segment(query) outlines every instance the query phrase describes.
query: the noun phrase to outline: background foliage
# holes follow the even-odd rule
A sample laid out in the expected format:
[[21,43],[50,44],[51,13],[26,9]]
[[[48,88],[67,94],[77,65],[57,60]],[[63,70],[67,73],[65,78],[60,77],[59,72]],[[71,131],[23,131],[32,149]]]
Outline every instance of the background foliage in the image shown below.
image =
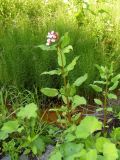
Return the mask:
[[69,62],[76,55],[80,56],[78,63],[76,67],[75,72],[72,72],[70,77],[71,81],[78,76],[88,73],[88,79],[83,87],[86,94],[89,90],[87,85],[97,78],[96,70],[94,64],[109,64],[111,59],[115,61],[115,67],[116,71],[119,70],[119,54],[120,46],[119,48],[120,38],[119,34],[120,30],[120,25],[119,10],[120,4],[119,0],[97,0],[99,1],[91,0],[87,1],[83,0],[69,0],[67,4],[62,0],[50,0],[46,1],[42,0],[0,0],[0,81],[1,85],[15,85],[19,87],[24,87],[30,90],[35,85],[40,87],[45,86],[52,86],[57,87],[61,82],[55,77],[51,78],[47,77],[45,81],[45,77],[40,75],[43,71],[47,70],[51,70],[56,67],[57,64],[55,62],[56,55],[51,52],[53,51],[47,53],[35,47],[40,44],[45,43],[46,39],[47,32],[51,30],[58,31],[61,35],[68,31],[71,38],[71,43],[73,46],[74,50],[69,59]]

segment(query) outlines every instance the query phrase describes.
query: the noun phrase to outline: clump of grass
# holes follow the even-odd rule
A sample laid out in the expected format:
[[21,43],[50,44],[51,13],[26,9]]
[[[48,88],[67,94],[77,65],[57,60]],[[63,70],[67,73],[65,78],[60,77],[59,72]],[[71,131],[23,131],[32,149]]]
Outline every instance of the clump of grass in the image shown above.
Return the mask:
[[[34,46],[36,46],[46,41],[45,37],[48,31],[52,29],[62,34],[68,31],[71,38],[71,44],[73,45],[74,49],[73,53],[70,59],[75,55],[79,55],[80,57],[78,64],[76,67],[76,72],[70,73],[71,81],[76,77],[87,72],[88,74],[88,79],[83,87],[83,91],[88,95],[89,89],[88,84],[95,80],[97,75],[95,69],[94,64],[101,64],[108,63],[109,61],[110,54],[115,52],[115,56],[119,51],[119,36],[117,36],[118,31],[117,30],[119,25],[118,20],[116,20],[117,26],[112,28],[112,32],[106,32],[106,29],[113,25],[116,15],[113,14],[115,7],[119,2],[112,3],[112,8],[109,7],[109,3],[103,2],[99,2],[95,5],[89,3],[89,8],[81,8],[81,4],[74,1],[68,4],[64,4],[62,0],[57,1],[53,0],[48,2],[36,0],[37,1],[27,0],[23,1],[11,0],[0,0],[0,19],[1,17],[0,27],[2,28],[0,32],[0,52],[1,56],[0,61],[0,81],[1,85],[15,85],[19,87],[27,88],[31,89],[35,85],[40,88],[45,85],[50,86],[55,85],[52,83],[56,83],[56,87],[61,83],[57,78],[46,78],[46,82],[40,74],[45,70],[49,69],[50,70],[56,67],[56,64],[54,60],[55,56],[52,52],[50,53],[45,53]],[[106,20],[110,20],[110,24],[106,24]],[[109,44],[105,41],[110,41],[108,40],[113,40]],[[78,71],[80,67],[82,70]],[[112,46],[112,48],[108,47]]]

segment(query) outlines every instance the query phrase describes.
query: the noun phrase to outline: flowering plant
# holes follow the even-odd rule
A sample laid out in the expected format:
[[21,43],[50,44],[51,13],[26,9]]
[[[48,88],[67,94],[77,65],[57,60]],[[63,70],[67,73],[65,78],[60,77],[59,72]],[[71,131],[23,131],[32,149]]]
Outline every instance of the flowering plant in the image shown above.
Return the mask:
[[58,33],[53,31],[49,32],[48,33],[47,37],[47,41],[46,45],[48,46],[55,42],[59,39]]
[[76,95],[76,88],[83,84],[82,83],[87,79],[87,74],[86,74],[83,76],[78,78],[71,84],[69,81],[68,76],[69,72],[73,70],[79,58],[78,56],[75,57],[70,64],[67,64],[66,58],[66,54],[72,51],[73,49],[73,48],[70,44],[69,46],[70,40],[70,39],[67,32],[60,39],[57,32],[51,31],[53,32],[49,32],[47,36],[47,41],[46,45],[40,45],[39,47],[43,50],[55,50],[57,51],[57,55],[58,63],[59,68],[56,69],[51,71],[43,72],[42,75],[48,74],[51,75],[57,75],[62,77],[63,81],[63,83],[60,89],[50,88],[42,88],[41,91],[44,95],[51,97],[59,96],[58,97],[58,98],[62,98],[63,104],[61,107],[62,108],[50,109],[59,113],[61,112],[58,117],[59,117],[58,120],[61,124],[68,125],[72,122],[72,123],[76,121],[80,118],[80,113],[75,115],[72,114],[76,109],[78,107],[81,105],[86,105],[86,100],[85,98],[78,95]]

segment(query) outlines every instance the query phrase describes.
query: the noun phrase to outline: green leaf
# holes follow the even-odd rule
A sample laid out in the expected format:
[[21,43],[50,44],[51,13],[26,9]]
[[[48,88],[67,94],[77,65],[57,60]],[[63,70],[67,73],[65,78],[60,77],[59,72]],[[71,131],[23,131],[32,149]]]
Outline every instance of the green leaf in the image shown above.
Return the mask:
[[4,139],[8,138],[8,133],[5,131],[0,131],[0,140],[6,140]]
[[89,117],[85,117],[81,122],[80,125],[78,125],[75,133],[77,137],[77,138],[81,138],[85,139],[94,132],[98,130],[101,130],[102,128],[102,122],[98,121],[96,117],[88,116]]
[[97,65],[95,65],[96,67],[99,71],[100,75],[102,79],[106,79],[106,74],[105,76],[106,71],[106,67]]
[[63,48],[67,46],[67,44],[68,46],[70,42],[70,38],[67,31],[64,35],[65,36],[62,36],[60,40],[61,42],[61,48]]
[[66,64],[66,58],[64,53],[60,51],[58,53],[58,65],[62,67],[64,67]]
[[107,95],[109,99],[116,99],[117,101],[117,96],[114,94],[110,93]]
[[86,151],[87,150],[83,149],[82,150],[76,153],[74,153],[71,155],[67,157],[65,157],[65,160],[76,160],[80,159],[81,160],[85,160],[86,156]]
[[120,80],[120,74],[117,75],[111,79],[111,82],[115,83],[116,82],[119,80]]
[[42,50],[47,51],[57,50],[56,44],[51,46],[48,46],[44,44],[41,45],[35,46],[41,48]]
[[49,97],[54,97],[58,95],[58,90],[53,88],[42,88],[41,91],[43,94]]
[[37,154],[37,150],[36,146],[33,145],[32,147],[32,151],[35,156]]
[[110,143],[108,143],[108,142],[104,144],[103,147],[103,154],[105,158],[105,160],[116,160],[118,158],[118,154],[117,149],[115,145],[116,144]]
[[70,45],[69,45],[63,49],[62,48],[62,52],[63,54],[68,53],[72,50],[73,50],[73,47]]
[[61,71],[59,70],[53,70],[51,71],[47,71],[42,73],[42,75],[61,75]]
[[13,120],[9,121],[4,123],[2,129],[1,127],[0,136],[0,140],[6,140],[4,139],[8,138],[9,134],[15,132],[17,132],[19,128],[19,124],[17,120],[15,120],[11,121]]
[[106,84],[106,82],[102,81],[94,81],[94,84]]
[[23,119],[25,118],[29,119],[32,118],[36,118],[37,116],[37,111],[38,109],[36,104],[32,103],[29,104],[27,104],[24,108],[23,106],[17,114],[17,116]]
[[98,112],[103,111],[103,108],[99,108],[95,110]]
[[68,133],[65,137],[65,141],[70,142],[74,141],[76,137],[72,134],[70,133]]
[[78,78],[73,84],[73,85],[78,86],[82,85],[86,80],[88,76],[86,73],[85,75]]
[[105,156],[99,155],[98,154],[98,159],[96,160],[105,160],[104,157]]
[[108,107],[107,110],[108,112],[112,112],[113,110],[113,108],[112,107]]
[[12,133],[18,130],[19,126],[19,124],[17,120],[12,120],[14,121],[10,120],[12,121],[5,122],[2,128],[1,127],[1,131],[8,133]]
[[70,85],[72,86],[69,86],[69,96],[72,97],[75,95],[76,91],[76,87],[74,85]]
[[76,57],[75,57],[71,63],[66,67],[66,69],[68,72],[74,69],[75,66],[77,61],[79,58],[79,56],[78,56]]
[[36,155],[37,154],[41,155],[45,150],[45,144],[42,138],[40,136],[38,137],[31,143],[32,151],[35,151],[33,153]]
[[73,98],[72,107],[75,108],[80,105],[86,105],[86,103],[87,103],[85,98],[83,97],[81,97],[77,95],[76,94]]
[[79,114],[74,114],[71,119],[73,123],[74,122],[75,122],[80,118],[81,114],[82,113],[77,113]]
[[93,89],[94,90],[97,92],[102,92],[102,88],[96,85],[90,84],[90,85]]
[[86,160],[97,160],[97,153],[96,149],[90,149],[90,150],[86,155]]
[[95,143],[96,149],[99,150],[97,151],[102,153],[103,151],[103,146],[106,142],[110,142],[110,140],[104,137],[98,137],[96,141],[96,145]]
[[116,89],[119,83],[119,81],[117,81],[108,89],[111,91]]
[[63,156],[63,157],[68,158],[66,157],[70,157],[74,154],[79,152],[83,149],[84,145],[81,143],[75,144],[77,143],[71,142],[67,142],[61,145],[61,152]]
[[114,128],[111,133],[110,135],[113,141],[115,142],[120,141],[120,127],[116,128]]
[[102,101],[98,99],[94,99],[94,102],[99,105],[103,105]]
[[61,152],[57,149],[53,151],[50,156],[49,160],[62,160],[62,156]]

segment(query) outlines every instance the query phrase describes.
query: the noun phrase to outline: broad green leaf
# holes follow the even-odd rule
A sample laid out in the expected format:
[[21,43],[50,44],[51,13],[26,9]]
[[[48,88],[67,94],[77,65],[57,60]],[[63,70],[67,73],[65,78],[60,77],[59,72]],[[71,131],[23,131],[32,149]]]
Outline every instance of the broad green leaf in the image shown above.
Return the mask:
[[120,127],[116,128],[114,128],[111,133],[110,135],[112,139],[114,142],[119,141],[120,141]]
[[95,64],[96,67],[99,71],[100,75],[102,79],[106,79],[106,74],[105,76],[106,68],[107,67],[96,65]]
[[120,74],[117,75],[111,79],[111,82],[115,83],[116,82],[119,80],[120,80]]
[[71,133],[75,132],[77,126],[74,124],[72,125],[68,128],[66,129],[64,133]]
[[97,92],[102,92],[102,88],[96,85],[90,84],[90,85],[93,89],[94,90]]
[[86,160],[97,160],[97,153],[96,149],[90,149],[90,150],[86,155]]
[[61,75],[61,70],[51,70],[53,71],[48,71],[47,73],[47,71],[42,73],[41,75]]
[[74,108],[80,105],[86,105],[86,103],[87,103],[85,98],[83,97],[81,97],[77,95],[76,94],[73,98],[72,107]]
[[79,56],[78,56],[76,57],[75,57],[71,63],[66,67],[66,69],[68,72],[74,69],[75,66],[77,61],[79,58]]
[[41,91],[43,94],[49,97],[54,97],[58,95],[58,90],[53,88],[42,88]]
[[0,140],[6,140],[4,139],[8,138],[8,135],[11,133],[18,131],[19,127],[19,124],[17,120],[15,120],[11,121],[13,120],[6,122],[4,123],[2,129],[1,127],[0,136]]
[[72,86],[69,86],[69,96],[71,97],[75,95],[76,91],[76,87],[74,85],[70,85]]
[[2,128],[1,127],[1,131],[8,133],[12,133],[18,130],[19,126],[19,124],[17,120],[10,120],[12,121],[5,122]]
[[57,50],[57,49],[56,45],[48,46],[44,44],[36,46],[38,47],[45,51],[56,50]]
[[53,151],[50,156],[49,160],[62,160],[62,156],[61,152],[57,149]]
[[17,116],[23,119],[25,118],[29,119],[32,118],[36,118],[37,116],[37,111],[38,109],[36,104],[32,103],[29,104],[27,104],[24,108],[23,106],[17,114]]
[[[45,150],[45,144],[42,138],[40,136],[38,137],[31,143],[31,147],[34,149],[35,149],[36,154],[37,154],[41,155]],[[35,154],[35,153],[34,152],[34,154]]]
[[97,151],[102,153],[103,151],[103,146],[106,142],[110,142],[110,140],[104,137],[98,137],[96,141],[96,145],[95,143],[96,149],[99,150]]
[[78,78],[73,84],[73,85],[78,86],[82,85],[86,80],[88,76],[86,73],[85,75]]
[[68,83],[66,88],[64,87],[63,86],[60,90],[61,95],[63,95],[67,97],[68,96],[69,97],[73,97],[75,95],[76,91],[76,87],[73,85],[71,85]]
[[76,159],[83,160],[87,160],[85,159],[86,157],[86,150],[84,149],[83,148],[80,152],[74,153],[73,154],[69,156],[64,158],[66,160],[78,160]]
[[37,150],[36,146],[33,145],[31,149],[32,149],[33,154],[36,155],[37,154]]
[[85,139],[94,132],[98,130],[101,130],[102,128],[102,122],[98,121],[96,117],[88,116],[86,117],[81,121],[80,125],[78,125],[75,133],[77,137],[77,138],[81,138]]
[[97,160],[105,160],[104,156],[100,155],[98,155]]
[[0,140],[6,140],[4,139],[8,138],[8,133],[5,131],[0,131]]
[[117,101],[117,96],[114,94],[110,93],[107,95],[109,99],[116,99]]
[[60,67],[64,67],[66,64],[66,58],[64,53],[60,51],[58,53],[58,64]]
[[67,31],[61,38],[60,40],[61,42],[61,48],[63,48],[67,46],[67,44],[68,46],[70,42],[70,38]]
[[76,137],[72,134],[70,133],[68,133],[65,137],[65,141],[70,142],[74,141]]
[[103,105],[102,101],[98,99],[94,99],[94,102],[99,105]]
[[62,49],[61,53],[62,51],[63,54],[68,53],[72,50],[73,50],[73,47],[70,45],[69,45],[63,49]]
[[116,160],[118,157],[118,152],[116,147],[115,144],[111,143],[108,143],[108,142],[104,144],[103,147],[103,154],[105,158],[105,160]]
[[64,158],[65,157],[69,157],[76,153],[80,152],[83,148],[85,146],[81,143],[79,143],[77,144],[73,142],[67,142],[69,143],[65,143],[61,145],[61,152]]
[[114,90],[118,87],[119,81],[116,81],[109,89],[110,91]]
[[108,112],[112,112],[113,110],[113,108],[112,107],[108,107],[107,110]]

